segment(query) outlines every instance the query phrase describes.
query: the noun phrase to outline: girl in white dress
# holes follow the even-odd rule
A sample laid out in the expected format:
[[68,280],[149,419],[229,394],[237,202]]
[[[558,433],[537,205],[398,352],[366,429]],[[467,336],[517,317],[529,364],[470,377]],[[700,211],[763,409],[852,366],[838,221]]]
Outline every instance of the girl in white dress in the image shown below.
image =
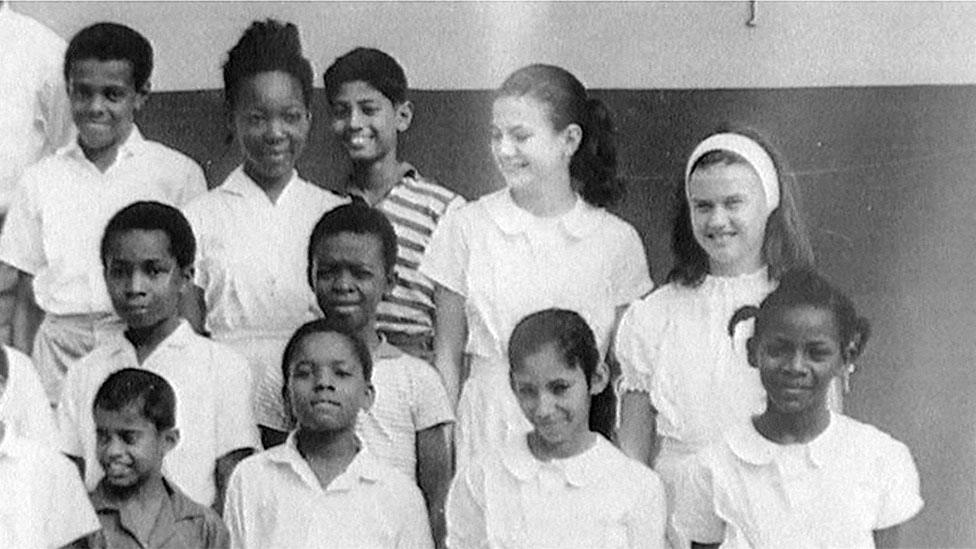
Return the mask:
[[850,300],[817,274],[809,271],[792,271],[784,274],[777,289],[762,302],[761,307],[748,306],[737,312],[731,324],[755,317],[755,333],[747,342],[749,364],[758,372],[767,395],[765,411],[734,426],[713,444],[688,461],[676,488],[675,528],[696,547],[754,548],[809,547],[871,548],[876,543],[889,547],[895,541],[897,525],[913,517],[922,508],[917,471],[907,446],[874,427],[829,411],[826,398],[832,382],[860,356],[869,335],[869,322],[858,316]]
[[587,548],[663,548],[666,517],[664,489],[657,475],[645,466],[626,457],[603,436],[613,427],[607,416],[599,411],[614,404],[604,398],[609,385],[610,372],[603,362],[592,331],[578,313],[562,309],[549,309],[531,314],[517,324],[509,342],[510,384],[521,410],[532,426],[532,431],[484,455],[458,472],[448,497],[448,547],[530,548],[534,547]]
[[197,291],[183,305],[184,314],[199,331],[208,331],[215,340],[225,343],[249,359],[255,384],[255,413],[265,446],[283,441],[292,426],[282,406],[280,359],[286,342],[297,327],[321,314],[305,277],[307,242],[312,229],[323,213],[347,201],[300,178],[294,167],[305,147],[311,122],[312,67],[302,53],[298,28],[292,24],[271,20],[254,22],[230,51],[223,67],[225,100],[230,124],[244,160],[221,185],[192,202],[185,210],[198,242],[194,281]]
[[798,217],[792,182],[769,148],[745,132],[720,132],[700,142],[688,160],[679,213],[672,233],[676,264],[669,276],[669,283],[630,307],[623,317],[615,344],[615,355],[622,369],[619,444],[627,455],[656,468],[673,500],[673,486],[680,462],[719,437],[726,427],[763,410],[764,394],[756,372],[747,366],[745,343],[751,326],[743,326],[730,338],[727,325],[734,312],[744,305],[756,305],[775,288],[779,275],[790,267],[812,265],[812,250]]
[[529,427],[508,387],[507,339],[517,321],[530,312],[556,306],[578,310],[594,329],[600,350],[604,353],[621,310],[627,304],[652,289],[643,246],[633,227],[603,209],[618,197],[621,190],[615,178],[616,159],[610,116],[601,102],[590,98],[581,83],[564,69],[547,65],[532,65],[514,72],[501,87],[493,104],[491,138],[493,157],[508,186],[465,206],[445,218],[428,247],[421,270],[436,283],[437,322],[435,340],[435,362],[453,399],[457,399],[460,385],[464,383],[458,406],[458,464],[490,447],[497,447],[508,435],[523,434]]

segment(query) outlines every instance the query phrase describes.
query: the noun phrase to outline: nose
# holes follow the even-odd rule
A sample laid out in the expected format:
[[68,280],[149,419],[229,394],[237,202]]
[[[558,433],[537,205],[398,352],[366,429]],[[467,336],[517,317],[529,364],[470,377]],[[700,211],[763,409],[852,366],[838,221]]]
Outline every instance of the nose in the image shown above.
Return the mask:
[[497,157],[503,158],[511,156],[516,151],[512,140],[505,136],[501,136],[493,140],[493,148]]
[[130,275],[128,289],[130,294],[143,294],[146,292],[149,282],[148,276],[144,273],[137,271]]
[[314,382],[315,380],[314,389],[316,391],[330,390],[335,391],[335,386],[334,377],[330,369],[324,368],[319,368],[315,375]]
[[535,416],[542,418],[546,418],[552,415],[555,410],[555,398],[547,392],[542,392],[536,403],[535,410]]
[[285,128],[286,124],[282,118],[278,116],[272,116],[268,121],[265,133],[265,138],[271,141],[276,141],[284,138],[286,133]]
[[124,446],[119,436],[111,436],[108,441],[105,447],[105,452],[106,456],[111,457],[116,457],[121,456],[124,452]]
[[106,99],[102,93],[93,93],[90,97],[87,104],[87,111],[92,114],[99,114],[105,111],[106,103]]
[[797,375],[802,374],[805,370],[802,350],[797,350],[784,360],[782,367],[783,371],[792,374]]
[[716,228],[725,226],[728,221],[728,214],[724,208],[719,206],[711,209],[708,218],[707,223],[710,228]]
[[353,290],[353,278],[348,269],[341,269],[334,277],[332,285],[333,290],[344,293]]
[[350,110],[348,117],[348,124],[351,129],[359,129],[363,127],[365,122],[365,114],[358,108],[354,108]]

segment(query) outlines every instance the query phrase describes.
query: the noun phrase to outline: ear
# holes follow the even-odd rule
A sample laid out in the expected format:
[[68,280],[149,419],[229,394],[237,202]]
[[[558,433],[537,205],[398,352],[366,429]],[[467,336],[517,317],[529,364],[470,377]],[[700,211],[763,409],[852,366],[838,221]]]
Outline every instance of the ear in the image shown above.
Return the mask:
[[747,353],[747,359],[750,366],[754,368],[758,368],[758,362],[757,358],[758,352],[758,340],[753,336],[746,341]]
[[583,133],[581,127],[577,124],[573,123],[568,125],[563,131],[567,157],[572,157],[578,149],[582,140]]
[[163,444],[164,452],[168,453],[177,446],[180,440],[180,432],[178,428],[174,427],[166,430],[161,433]]
[[143,108],[148,101],[151,89],[151,83],[147,80],[142,87],[136,90],[136,95],[134,109],[137,112]]
[[181,291],[185,291],[186,288],[192,286],[194,278],[195,273],[195,269],[192,264],[185,267],[179,267],[179,276],[183,284]]
[[364,391],[364,396],[360,406],[362,410],[367,411],[371,408],[375,400],[375,389],[372,383],[367,382]]
[[386,286],[383,291],[384,296],[389,295],[397,285],[399,278],[395,268],[395,266],[390,272],[386,273],[385,280]]
[[407,100],[395,106],[397,122],[396,123],[397,132],[404,132],[409,128],[412,122],[413,114],[413,106],[411,101]]
[[609,369],[604,361],[601,360],[590,377],[589,392],[592,395],[597,395],[603,392],[606,388],[610,381],[610,374]]

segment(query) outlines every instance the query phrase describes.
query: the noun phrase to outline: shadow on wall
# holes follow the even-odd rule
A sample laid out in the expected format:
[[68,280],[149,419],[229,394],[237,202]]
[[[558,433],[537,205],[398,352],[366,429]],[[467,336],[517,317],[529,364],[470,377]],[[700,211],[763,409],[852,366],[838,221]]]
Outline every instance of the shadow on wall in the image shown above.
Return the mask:
[[[776,142],[797,176],[820,267],[853,297],[860,308],[874,323],[875,335],[862,360],[847,407],[851,415],[878,426],[909,445],[918,463],[926,509],[902,530],[903,544],[914,547],[976,547],[976,524],[971,517],[976,505],[976,398],[976,331],[976,268],[976,86],[920,87],[633,91],[611,90],[594,92],[616,112],[622,175],[627,179],[629,195],[615,210],[642,233],[655,280],[662,283],[671,264],[669,238],[675,188],[680,182],[684,159],[699,138],[721,122],[743,123],[759,128]],[[487,91],[416,91],[412,97],[416,107],[414,124],[401,143],[402,157],[424,172],[472,199],[502,185],[492,165],[488,143],[491,93]],[[155,93],[140,121],[146,135],[182,150],[203,164],[212,186],[218,184],[241,161],[235,146],[228,143],[221,93],[214,91]],[[315,90],[313,132],[299,168],[304,177],[323,186],[338,189],[347,172],[343,157],[327,134],[327,112],[323,90]]]

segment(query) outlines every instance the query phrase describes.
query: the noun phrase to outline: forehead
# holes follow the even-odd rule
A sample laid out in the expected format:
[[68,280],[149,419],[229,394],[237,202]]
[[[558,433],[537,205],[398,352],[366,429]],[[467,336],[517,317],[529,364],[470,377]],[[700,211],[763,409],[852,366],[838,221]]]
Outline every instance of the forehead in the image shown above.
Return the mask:
[[506,96],[498,97],[493,103],[492,109],[493,125],[502,128],[517,126],[542,127],[552,128],[552,124],[549,115],[549,106],[545,103],[530,95],[523,95],[519,96]]
[[346,337],[334,332],[317,332],[305,336],[300,343],[293,359],[293,363],[304,362],[311,362],[317,365],[325,365],[337,362],[355,364],[359,364],[352,342]]
[[370,233],[357,233],[344,231],[335,234],[329,235],[319,241],[316,247],[314,257],[320,262],[353,262],[357,263],[384,266],[383,245],[380,236]]
[[837,339],[839,335],[839,328],[835,314],[828,308],[811,305],[800,305],[796,306],[780,306],[771,311],[763,331],[778,337],[788,337],[794,339]]
[[110,239],[110,243],[106,251],[106,257],[132,259],[161,259],[176,260],[172,252],[170,238],[165,231],[157,229],[150,230],[138,229],[131,229],[114,233]]
[[362,80],[353,80],[342,83],[339,87],[332,101],[337,102],[357,103],[366,101],[392,106],[392,101],[376,88],[367,82]]
[[134,85],[133,70],[132,64],[127,60],[100,60],[92,58],[74,60],[70,66],[68,75],[71,83],[76,84],[81,83],[91,85],[131,87]]
[[571,377],[577,373],[582,376],[582,370],[567,363],[563,355],[554,343],[545,343],[534,351],[524,355],[512,369],[513,378],[521,380],[542,380]]
[[750,165],[743,163],[733,163],[729,164],[721,163],[695,169],[690,175],[688,183],[688,195],[693,199],[705,200],[722,198],[737,195],[764,200],[764,193],[761,182],[757,173]]
[[249,76],[241,82],[238,99],[239,106],[267,105],[303,103],[303,92],[300,81],[289,73],[275,70],[257,73]]
[[130,403],[124,406],[119,410],[107,410],[99,406],[95,406],[93,413],[94,420],[96,427],[101,429],[122,430],[138,430],[142,431],[155,430],[155,425],[147,418],[142,413],[142,400],[140,397],[136,402]]

